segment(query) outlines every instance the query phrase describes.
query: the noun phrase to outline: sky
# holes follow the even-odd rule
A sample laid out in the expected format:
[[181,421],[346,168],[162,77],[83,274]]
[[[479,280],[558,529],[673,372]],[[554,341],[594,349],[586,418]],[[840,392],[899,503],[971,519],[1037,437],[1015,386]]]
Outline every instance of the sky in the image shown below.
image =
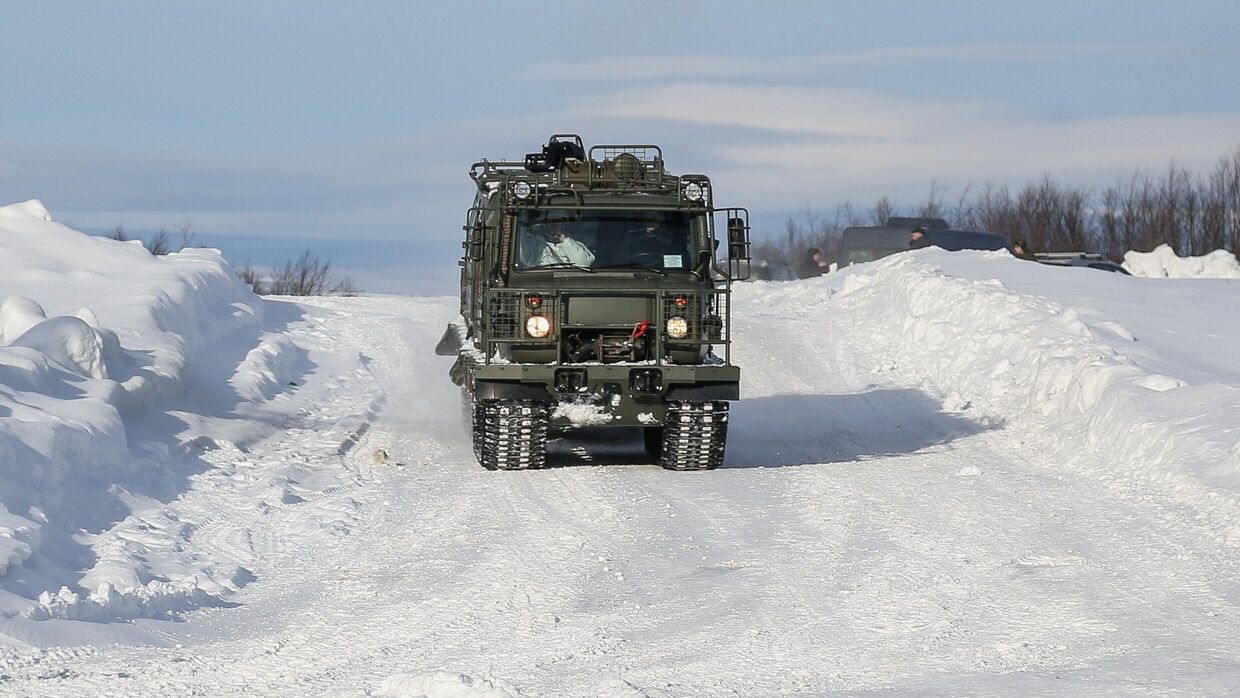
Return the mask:
[[1171,162],[1202,170],[1240,143],[1240,2],[738,2],[396,2],[230,2],[0,0],[0,203],[41,198],[56,219],[82,229],[148,231],[191,223],[200,241],[264,265],[310,247],[347,270],[369,291],[451,293],[465,210],[473,198],[468,166],[479,158],[516,159],[540,148],[550,133],[579,133],[589,143],[659,143],[673,172],[707,172],[714,181],[717,203],[749,207],[758,237],[778,232],[788,215],[827,214],[845,200],[866,208],[884,194],[907,206],[925,198],[933,183],[951,196],[986,183],[1016,185],[1046,174],[1066,183],[1105,187],[1142,166],[1156,171]]

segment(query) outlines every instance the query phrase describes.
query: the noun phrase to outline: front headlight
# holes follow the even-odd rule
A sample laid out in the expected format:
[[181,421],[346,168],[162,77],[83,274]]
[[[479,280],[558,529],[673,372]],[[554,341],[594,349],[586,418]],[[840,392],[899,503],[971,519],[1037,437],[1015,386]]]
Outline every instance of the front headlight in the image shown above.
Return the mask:
[[539,339],[547,337],[551,332],[552,325],[550,319],[543,315],[532,315],[525,321],[525,328],[527,333],[530,337]]
[[666,329],[668,336],[675,339],[684,339],[688,334],[689,327],[687,321],[684,317],[678,316],[672,316],[667,320]]

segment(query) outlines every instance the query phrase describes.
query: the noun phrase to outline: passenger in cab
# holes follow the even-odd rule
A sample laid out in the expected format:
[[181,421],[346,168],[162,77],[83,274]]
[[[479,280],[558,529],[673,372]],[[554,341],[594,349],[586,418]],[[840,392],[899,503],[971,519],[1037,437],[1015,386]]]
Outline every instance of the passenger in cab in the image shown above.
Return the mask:
[[552,222],[550,226],[550,230],[547,243],[538,262],[538,266],[568,265],[586,267],[590,266],[595,258],[594,253],[584,244],[568,236],[563,222]]

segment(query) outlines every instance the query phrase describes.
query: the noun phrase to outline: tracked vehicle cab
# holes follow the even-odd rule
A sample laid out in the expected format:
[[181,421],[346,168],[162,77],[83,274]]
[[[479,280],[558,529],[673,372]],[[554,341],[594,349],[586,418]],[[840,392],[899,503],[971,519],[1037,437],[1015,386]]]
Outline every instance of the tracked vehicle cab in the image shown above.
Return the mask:
[[[729,401],[739,398],[739,368],[731,362],[731,283],[749,274],[748,214],[744,208],[715,208],[710,178],[700,174],[669,174],[660,147],[653,145],[598,145],[587,150],[577,135],[554,135],[542,149],[518,163],[479,161],[469,170],[478,190],[467,216],[461,279],[461,318],[450,327],[438,351],[459,357],[450,375],[465,390],[470,409],[475,451],[484,467],[509,469],[538,467],[544,463],[547,427],[642,426],[648,450],[668,469],[710,469],[723,461]],[[716,234],[721,222],[726,240]]]

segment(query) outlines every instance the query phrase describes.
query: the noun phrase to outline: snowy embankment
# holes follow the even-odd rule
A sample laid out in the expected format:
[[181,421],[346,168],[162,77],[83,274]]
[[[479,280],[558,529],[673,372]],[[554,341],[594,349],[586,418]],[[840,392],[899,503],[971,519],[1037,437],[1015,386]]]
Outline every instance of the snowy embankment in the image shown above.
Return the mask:
[[1022,262],[1005,253],[948,253],[932,249],[854,266],[821,279],[793,284],[756,284],[737,303],[766,304],[782,312],[847,318],[852,337],[872,350],[854,359],[877,374],[890,373],[917,382],[942,399],[945,408],[986,424],[1010,426],[1027,435],[1026,447],[1055,456],[1064,466],[1123,483],[1141,496],[1155,488],[1210,518],[1219,541],[1240,546],[1240,371],[1234,366],[1234,350],[1240,343],[1240,285],[1218,280],[1184,281],[1171,288],[1165,282],[1102,273],[1082,268],[1059,268]]
[[[208,353],[222,351],[227,337],[258,325],[263,304],[236,276],[216,250],[190,249],[160,257],[150,255],[138,242],[121,242],[91,237],[54,222],[38,200],[0,207],[0,617],[100,619],[161,616],[230,590],[237,569],[219,568],[182,550],[180,544],[128,515],[141,508],[158,510],[160,503],[141,492],[167,487],[184,477],[167,449],[191,447],[176,441],[177,424],[161,408],[185,391],[187,372]],[[275,345],[249,360],[238,391],[261,396],[288,354]],[[172,443],[135,442],[135,428],[147,439],[167,432]]]
[[1179,257],[1169,245],[1163,243],[1150,252],[1146,253],[1130,251],[1125,254],[1122,266],[1135,276],[1159,278],[1217,278],[1240,279],[1240,263],[1232,252],[1221,249],[1202,256]]

